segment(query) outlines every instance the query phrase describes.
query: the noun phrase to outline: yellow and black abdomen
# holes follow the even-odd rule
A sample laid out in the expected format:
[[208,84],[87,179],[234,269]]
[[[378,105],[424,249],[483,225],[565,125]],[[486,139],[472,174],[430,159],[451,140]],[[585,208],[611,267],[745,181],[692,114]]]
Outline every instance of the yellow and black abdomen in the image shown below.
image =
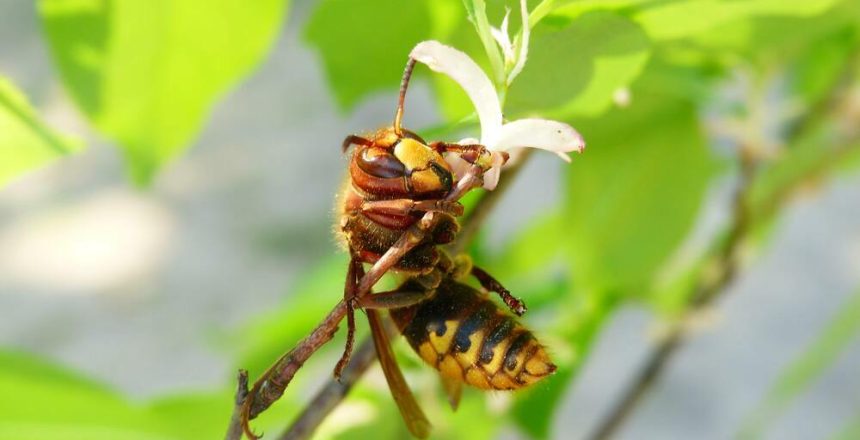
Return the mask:
[[[525,327],[481,292],[465,284],[446,278],[438,287],[435,296],[412,307],[392,310],[391,314],[404,336],[417,353],[444,376],[463,381],[480,389],[510,390],[525,387],[554,372],[556,368],[550,361],[545,349]],[[416,289],[420,286],[413,282],[406,282],[400,290]]]

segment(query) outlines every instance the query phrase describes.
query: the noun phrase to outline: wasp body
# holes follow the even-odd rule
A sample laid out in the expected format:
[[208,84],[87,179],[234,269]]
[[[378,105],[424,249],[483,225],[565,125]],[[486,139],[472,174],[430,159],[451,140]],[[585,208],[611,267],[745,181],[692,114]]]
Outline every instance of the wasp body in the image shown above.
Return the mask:
[[[443,377],[464,382],[478,388],[491,390],[511,390],[528,386],[553,373],[556,368],[543,347],[529,330],[481,291],[448,277],[442,279],[431,298],[412,306],[390,310],[390,314],[405,338],[424,361],[438,370]],[[401,285],[401,290],[408,291],[421,288],[421,284],[412,279]]]

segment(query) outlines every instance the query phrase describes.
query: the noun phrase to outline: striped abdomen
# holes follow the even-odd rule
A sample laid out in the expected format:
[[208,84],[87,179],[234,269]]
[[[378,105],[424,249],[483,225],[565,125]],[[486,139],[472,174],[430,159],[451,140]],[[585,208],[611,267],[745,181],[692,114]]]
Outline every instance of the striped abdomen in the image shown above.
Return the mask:
[[[460,380],[481,389],[509,390],[527,386],[554,372],[556,368],[550,361],[545,349],[540,345],[531,332],[479,291],[465,284],[447,279],[440,284],[434,297],[411,307],[392,310],[391,315],[410,344],[425,361],[440,371],[443,376]],[[401,289],[419,288],[415,283],[407,282]]]

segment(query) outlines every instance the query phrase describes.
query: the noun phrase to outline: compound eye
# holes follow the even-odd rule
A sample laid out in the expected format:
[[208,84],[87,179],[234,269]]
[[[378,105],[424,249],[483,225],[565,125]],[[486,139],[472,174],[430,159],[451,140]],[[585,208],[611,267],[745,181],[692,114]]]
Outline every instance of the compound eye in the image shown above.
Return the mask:
[[405,176],[405,166],[395,156],[388,152],[377,148],[369,148],[362,151],[357,159],[359,167],[364,171],[376,177],[383,178],[393,178]]

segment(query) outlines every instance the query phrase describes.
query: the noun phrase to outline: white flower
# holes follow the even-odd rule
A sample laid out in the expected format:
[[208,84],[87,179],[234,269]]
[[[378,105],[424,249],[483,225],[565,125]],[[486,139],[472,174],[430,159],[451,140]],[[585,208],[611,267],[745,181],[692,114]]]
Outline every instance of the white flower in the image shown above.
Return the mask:
[[[424,41],[415,46],[410,54],[411,58],[426,65],[434,71],[448,75],[462,87],[474,105],[481,125],[481,135],[479,143],[493,152],[493,167],[484,174],[484,188],[491,190],[495,188],[498,182],[500,170],[504,161],[499,153],[513,148],[524,147],[541,148],[555,153],[567,161],[571,161],[566,153],[575,151],[580,153],[585,147],[585,143],[581,135],[569,125],[561,122],[536,118],[522,119],[504,123],[499,98],[490,80],[480,67],[463,52],[435,41]],[[462,159],[457,157],[449,159],[461,164],[452,163],[452,167],[457,170],[462,168]],[[464,140],[459,143],[465,144],[475,140]]]

